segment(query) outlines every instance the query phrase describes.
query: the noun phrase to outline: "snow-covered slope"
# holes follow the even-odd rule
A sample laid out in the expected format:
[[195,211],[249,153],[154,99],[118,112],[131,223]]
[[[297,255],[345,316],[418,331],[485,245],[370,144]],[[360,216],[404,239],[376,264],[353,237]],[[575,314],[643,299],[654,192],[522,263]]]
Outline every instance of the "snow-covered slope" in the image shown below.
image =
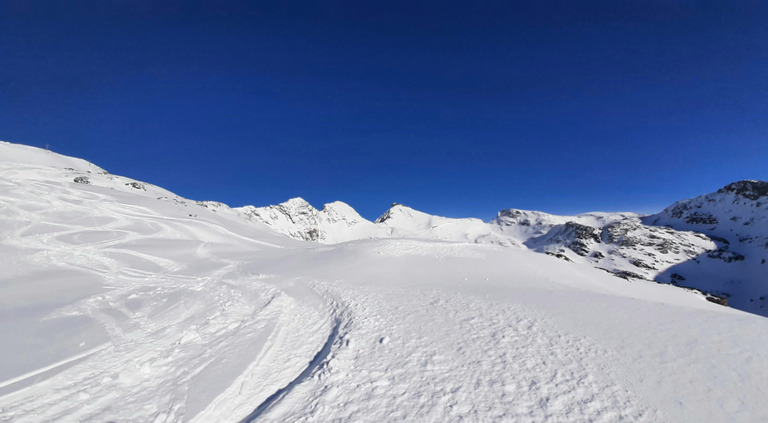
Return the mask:
[[459,219],[430,215],[400,204],[395,203],[391,208],[378,218],[375,222],[380,227],[387,228],[386,234],[390,237],[397,238],[412,238],[499,245],[506,246],[519,245],[518,241],[502,234],[494,227],[489,225],[478,219],[470,218]]
[[[636,278],[669,282],[668,270],[716,248],[715,243],[706,236],[696,232],[642,224],[641,216],[633,213],[587,213],[575,216],[558,216],[536,211],[506,209],[499,212],[496,218],[488,222],[470,218],[458,219],[430,215],[396,203],[373,223],[363,219],[350,206],[339,202],[326,205],[320,212],[301,199],[293,199],[280,205],[258,208],[249,206],[241,209],[246,217],[266,224],[279,232],[296,239],[316,241],[330,244],[358,239],[381,238],[407,238],[497,245],[529,249],[573,262],[586,263],[623,278]],[[332,205],[340,205],[343,212],[333,219],[327,210],[333,210]],[[718,295],[722,290],[707,284],[706,289]],[[686,286],[704,289],[704,285],[694,283]]]
[[355,240],[377,238],[411,238],[507,245],[515,245],[516,241],[495,231],[495,227],[490,226],[478,219],[455,219],[430,215],[396,203],[374,222],[363,219],[351,206],[339,201],[324,205],[322,209],[318,210],[301,198],[294,198],[278,205],[262,207],[246,206],[235,210],[248,219],[263,223],[280,233],[295,239],[331,244]]
[[[768,319],[707,302],[703,296],[667,285],[619,279],[583,263],[572,263],[524,249],[429,239],[367,239],[330,245],[292,240],[222,203],[189,201],[149,184],[108,174],[83,161],[24,146],[0,143],[0,334],[0,422],[80,421],[217,422],[258,421],[389,421],[647,422],[667,421],[750,422],[767,421]],[[426,219],[407,230],[438,229],[454,237],[456,220]],[[378,224],[395,232],[406,226],[393,216]],[[337,223],[355,216],[340,207]],[[538,237],[567,222],[555,222]]]
[[334,243],[343,242],[355,239],[365,239],[383,235],[385,231],[377,227],[371,222],[363,218],[350,206],[339,201],[324,205],[323,210],[318,210],[301,198],[294,198],[278,205],[263,207],[246,206],[235,210],[248,219],[266,224],[276,231],[295,239],[328,243]]
[[768,182],[746,180],[732,183],[713,193],[677,202],[660,213],[643,219],[647,224],[667,226],[679,230],[695,231],[708,235],[717,246],[689,261],[669,269],[660,277],[680,285],[693,286],[726,296],[731,306],[763,315],[768,315]]

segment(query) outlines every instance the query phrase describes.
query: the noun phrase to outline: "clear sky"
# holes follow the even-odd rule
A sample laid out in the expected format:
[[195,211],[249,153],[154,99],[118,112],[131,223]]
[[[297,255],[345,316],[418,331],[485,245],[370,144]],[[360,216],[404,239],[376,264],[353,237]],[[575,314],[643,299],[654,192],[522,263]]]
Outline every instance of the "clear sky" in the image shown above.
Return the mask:
[[760,2],[698,1],[511,2],[391,1],[246,2],[33,1],[0,1],[0,140],[39,146],[92,161],[111,172],[154,183],[191,199],[221,201],[233,206],[274,204],[299,195],[317,206],[337,199],[348,203],[373,220],[395,201],[433,214],[490,219],[502,208],[533,209],[565,214],[597,210],[655,212],[674,201],[706,193],[738,179],[768,179],[768,11]]

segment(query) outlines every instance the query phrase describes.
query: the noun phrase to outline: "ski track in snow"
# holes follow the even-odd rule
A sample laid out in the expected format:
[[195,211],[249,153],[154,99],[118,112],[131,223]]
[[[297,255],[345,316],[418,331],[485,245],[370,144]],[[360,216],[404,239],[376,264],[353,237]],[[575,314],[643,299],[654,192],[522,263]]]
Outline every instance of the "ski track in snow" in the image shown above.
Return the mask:
[[[103,284],[96,292],[44,316],[46,322],[73,316],[87,317],[104,329],[107,343],[0,382],[0,422],[68,421],[174,421],[227,416],[247,415],[260,398],[265,399],[301,372],[323,344],[332,322],[316,292],[304,288],[299,296],[291,296],[264,280],[269,278],[240,270],[241,261],[223,258],[229,249],[268,248],[279,246],[235,235],[224,227],[183,218],[166,218],[143,206],[116,203],[109,195],[68,188],[68,183],[31,182],[20,178],[17,184],[4,187],[0,194],[3,215],[15,223],[11,232],[3,237],[3,244],[29,254],[13,257],[10,268],[46,268],[59,273],[71,269],[82,274],[92,274]],[[219,242],[247,241],[246,246],[230,247]]]
[[9,164],[0,158],[0,262],[0,308],[6,345],[0,356],[16,364],[0,366],[0,422],[81,421],[145,422],[378,421],[652,422],[712,416],[717,421],[764,421],[766,325],[760,318],[718,306],[678,289],[641,282],[630,284],[593,269],[522,250],[437,241],[399,240],[358,241],[329,246],[287,240],[239,217],[191,204],[155,187],[135,193],[119,177],[89,173],[95,185],[74,184],[72,173],[43,166]]
[[602,422],[659,420],[658,412],[649,408],[611,378],[609,368],[595,363],[614,361],[612,353],[591,344],[588,340],[559,333],[550,329],[529,310],[434,290],[408,290],[371,288],[354,289],[337,285],[342,303],[347,304],[346,318],[327,360],[286,398],[255,421],[480,421],[555,422],[588,421]]

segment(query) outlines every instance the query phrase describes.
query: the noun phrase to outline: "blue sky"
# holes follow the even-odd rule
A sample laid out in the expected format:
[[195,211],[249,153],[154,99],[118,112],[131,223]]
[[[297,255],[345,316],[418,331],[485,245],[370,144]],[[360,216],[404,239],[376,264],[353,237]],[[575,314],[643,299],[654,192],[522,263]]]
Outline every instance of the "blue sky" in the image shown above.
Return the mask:
[[233,206],[274,204],[299,195],[319,207],[325,202],[344,200],[368,218],[375,218],[394,201],[434,214],[489,219],[501,208],[535,209],[564,214],[596,210],[654,212],[677,200],[707,193],[737,179],[768,179],[768,10],[758,2],[416,2],[163,2],[31,2],[18,0],[0,2],[0,139],[38,146],[87,159],[115,173],[154,183],[189,198],[221,201]]

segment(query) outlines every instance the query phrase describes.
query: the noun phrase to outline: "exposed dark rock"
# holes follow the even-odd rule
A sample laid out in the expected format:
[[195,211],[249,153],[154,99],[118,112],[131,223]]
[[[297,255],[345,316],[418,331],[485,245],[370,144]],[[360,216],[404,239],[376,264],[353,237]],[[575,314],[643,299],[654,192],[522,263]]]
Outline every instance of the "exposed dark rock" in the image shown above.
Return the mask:
[[742,261],[746,258],[744,256],[738,253],[721,248],[711,252],[706,255],[710,258],[723,260],[724,262],[729,263],[736,261]]
[[387,211],[375,220],[374,223],[382,223],[392,218],[392,215],[391,210],[387,210]]
[[649,270],[655,270],[655,268],[638,259],[631,259],[630,262],[633,266]]
[[717,191],[719,193],[732,193],[751,200],[757,200],[763,197],[768,197],[768,182],[751,180],[743,180],[729,184]]
[[725,306],[728,306],[728,302],[727,298],[716,296],[710,294],[710,295],[706,296],[706,300],[711,302]]
[[684,222],[691,224],[699,224],[710,225],[717,224],[718,222],[717,218],[709,214],[696,212],[694,212],[689,215],[685,217]]
[[558,252],[559,253],[549,252],[545,252],[545,254],[559,258],[564,260],[568,262],[572,262],[572,260],[567,257],[567,256],[563,254]]
[[574,222],[567,222],[564,226],[563,233],[569,238],[574,239],[566,246],[580,256],[586,256],[590,250],[590,242],[601,243],[599,230],[593,227],[579,224]]
[[127,183],[124,185],[129,186],[135,189],[146,190],[145,186],[143,184],[136,182],[130,182],[132,183]]
[[670,280],[671,278],[673,284],[676,284],[676,282],[683,281],[687,280],[686,279],[685,277],[677,273],[673,273],[670,277]]
[[89,178],[85,176],[78,176],[80,177],[75,177],[74,180],[75,183],[86,184],[90,184]]
[[628,280],[631,278],[634,279],[641,279],[645,280],[646,278],[643,276],[633,272],[623,270],[621,271],[614,271],[602,268],[599,269],[604,270],[620,278]]
[[530,226],[533,224],[531,222],[522,211],[515,209],[505,209],[498,212],[497,217],[497,221],[507,225],[513,224],[523,226]]
[[604,227],[601,233],[601,237],[604,242],[607,243],[615,244],[626,247],[630,247],[637,244],[637,238],[627,237],[627,235],[634,227],[631,226],[622,222],[617,222],[612,224],[611,224]]
[[586,243],[581,240],[575,240],[568,245],[569,249],[570,249],[577,254],[581,256],[586,256],[589,252],[590,251],[589,247]]

